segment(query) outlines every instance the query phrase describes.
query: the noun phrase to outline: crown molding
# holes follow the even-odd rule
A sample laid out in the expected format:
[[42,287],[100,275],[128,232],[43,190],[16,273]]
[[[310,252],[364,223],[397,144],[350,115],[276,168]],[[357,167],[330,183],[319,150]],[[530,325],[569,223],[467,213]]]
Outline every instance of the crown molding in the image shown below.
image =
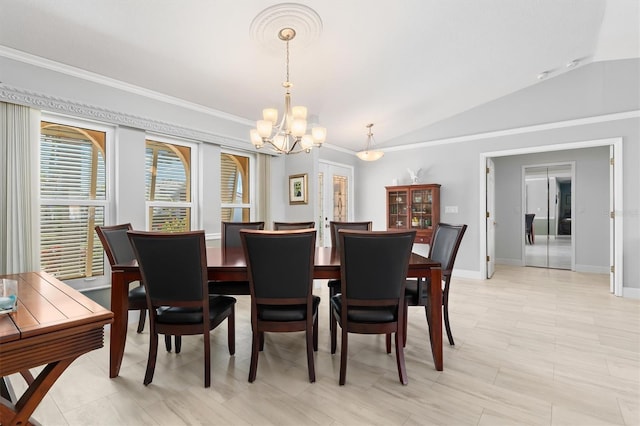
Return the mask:
[[378,149],[384,152],[402,151],[426,147],[464,142],[522,134],[571,127],[614,121],[635,118],[640,118],[640,110],[634,110],[625,112],[606,114],[577,119],[546,123],[537,125],[526,126],[502,130],[441,139],[415,143],[399,146]]
[[193,129],[144,117],[123,113],[61,98],[37,93],[13,87],[0,83],[0,100],[16,104],[32,107],[37,109],[69,116],[78,117],[111,124],[135,128],[181,138],[227,146],[231,144],[245,149],[250,148],[248,142],[237,138]]

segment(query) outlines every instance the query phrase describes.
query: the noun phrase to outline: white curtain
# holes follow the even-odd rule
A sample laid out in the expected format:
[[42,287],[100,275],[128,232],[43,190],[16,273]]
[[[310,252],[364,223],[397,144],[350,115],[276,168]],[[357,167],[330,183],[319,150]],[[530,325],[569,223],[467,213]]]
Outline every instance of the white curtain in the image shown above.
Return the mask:
[[267,154],[257,153],[256,177],[256,220],[265,222],[265,228],[269,230],[272,225],[271,209],[271,194],[270,190],[271,184],[271,156]]
[[0,275],[40,270],[39,230],[39,154],[40,112],[28,107],[0,102]]

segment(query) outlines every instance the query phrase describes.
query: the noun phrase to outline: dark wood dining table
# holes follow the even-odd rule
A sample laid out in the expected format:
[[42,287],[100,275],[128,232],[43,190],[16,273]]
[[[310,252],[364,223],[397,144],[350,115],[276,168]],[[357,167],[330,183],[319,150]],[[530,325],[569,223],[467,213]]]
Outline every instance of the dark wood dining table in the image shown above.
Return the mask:
[[[128,321],[128,299],[129,283],[141,280],[141,276],[137,261],[126,264],[117,264],[112,267],[111,298],[111,309],[114,314],[114,321],[111,327],[110,338],[110,359],[109,374],[111,378],[118,376],[124,353]],[[224,250],[218,247],[207,247],[208,280],[247,281],[248,277],[246,263],[243,251],[239,248]],[[442,340],[442,290],[440,285],[429,285],[429,294],[431,305],[429,312],[429,329],[431,349],[436,370],[442,371],[443,367]],[[338,252],[330,247],[316,247],[314,266],[314,279],[340,279],[340,257]],[[441,283],[441,268],[439,263],[412,252],[409,264],[408,277],[413,278],[425,278],[430,277],[430,283]]]
[[[0,374],[2,395],[0,399],[0,425],[26,425],[37,424],[30,416],[58,378],[73,361],[82,354],[102,347],[104,343],[104,326],[112,322],[113,313],[52,276],[44,272],[28,272],[10,275],[4,275],[0,277],[18,281],[18,303],[16,312],[0,314]],[[29,386],[19,399],[15,396],[7,377],[18,372],[25,378]],[[34,380],[28,369],[46,365]]]

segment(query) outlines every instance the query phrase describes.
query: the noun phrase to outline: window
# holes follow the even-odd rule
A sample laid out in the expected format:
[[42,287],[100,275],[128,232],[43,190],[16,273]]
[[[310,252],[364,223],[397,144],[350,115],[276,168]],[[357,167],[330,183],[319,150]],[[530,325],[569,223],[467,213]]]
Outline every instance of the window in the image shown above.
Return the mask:
[[222,207],[221,216],[221,221],[252,221],[252,195],[250,181],[251,183],[251,157],[227,152],[228,153],[221,153],[221,200]]
[[62,280],[99,276],[104,274],[104,259],[102,246],[94,230],[95,225],[104,225],[107,203],[105,155],[106,151],[107,131],[80,127],[46,121],[42,121],[40,143],[40,188],[41,268]]
[[191,229],[193,207],[192,203],[191,162],[192,148],[188,146],[150,140],[146,140],[145,174],[147,209],[147,218],[148,228],[153,231],[173,232],[186,231]]

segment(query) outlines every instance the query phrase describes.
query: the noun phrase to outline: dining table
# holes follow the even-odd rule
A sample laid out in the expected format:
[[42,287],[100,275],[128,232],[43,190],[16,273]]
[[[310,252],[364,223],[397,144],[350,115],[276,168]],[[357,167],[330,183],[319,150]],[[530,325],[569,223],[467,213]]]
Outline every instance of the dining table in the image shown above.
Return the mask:
[[[17,285],[17,311],[0,314],[0,425],[28,425],[39,424],[31,418],[34,411],[61,374],[80,356],[104,346],[104,326],[112,322],[113,313],[46,272],[26,272],[0,276],[3,279],[15,281]],[[25,392],[17,399],[8,376],[19,373],[28,385]],[[45,365],[34,378],[29,370]]]
[[[122,362],[125,346],[128,323],[128,301],[129,283],[142,280],[137,261],[113,265],[111,275],[111,309],[115,315],[110,331],[110,348],[109,377],[113,378],[118,376]],[[207,261],[208,281],[248,281],[247,267],[243,248],[233,248],[207,247],[206,252]],[[443,371],[442,328],[442,285],[428,285],[430,307],[427,311],[429,318],[428,324],[431,348],[435,370]],[[314,262],[314,279],[340,279],[340,253],[334,247],[316,247]],[[440,263],[413,252],[410,257],[407,278],[428,278],[429,283],[441,283],[441,267]]]

